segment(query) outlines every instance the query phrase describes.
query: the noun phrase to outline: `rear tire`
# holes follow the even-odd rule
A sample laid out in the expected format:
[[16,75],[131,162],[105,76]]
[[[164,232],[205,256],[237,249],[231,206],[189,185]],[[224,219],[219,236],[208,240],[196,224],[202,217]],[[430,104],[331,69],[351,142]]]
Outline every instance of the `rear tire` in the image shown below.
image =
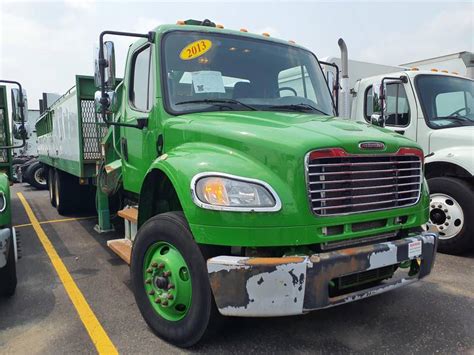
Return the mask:
[[15,293],[17,282],[16,271],[15,248],[13,239],[13,235],[10,241],[9,252],[8,256],[7,263],[3,268],[0,268],[0,297],[11,297]]
[[438,227],[439,231],[439,236],[438,251],[450,254],[460,254],[474,247],[474,225],[470,222],[474,221],[474,192],[472,187],[466,182],[459,179],[447,177],[436,177],[428,180],[430,192],[430,223]]
[[[198,342],[204,335],[208,327],[213,311],[213,300],[207,272],[206,262],[198,246],[194,240],[187,222],[182,212],[168,212],[150,218],[139,230],[132,249],[131,274],[136,302],[143,317],[152,330],[163,339],[175,345],[182,347],[189,347]],[[173,297],[169,303],[164,305],[162,300],[157,301],[155,297],[167,297],[171,291]],[[167,284],[173,283],[172,291],[166,290],[166,286],[162,289],[159,282]],[[172,272],[164,281],[162,277],[166,271]],[[183,273],[188,276],[187,281],[182,277]]]
[[49,196],[50,202],[53,207],[56,207],[56,203],[55,186],[55,178],[56,174],[55,173],[55,169],[50,167],[48,170],[48,184]]
[[34,187],[40,190],[44,190],[48,187],[45,168],[44,168],[43,164],[39,162],[35,162],[27,168],[25,175],[27,178],[28,183]]
[[64,215],[73,212],[77,211],[78,201],[78,191],[79,185],[75,186],[74,181],[74,177],[71,175],[58,170],[56,170],[54,181],[54,190],[55,202],[57,210],[60,215]]

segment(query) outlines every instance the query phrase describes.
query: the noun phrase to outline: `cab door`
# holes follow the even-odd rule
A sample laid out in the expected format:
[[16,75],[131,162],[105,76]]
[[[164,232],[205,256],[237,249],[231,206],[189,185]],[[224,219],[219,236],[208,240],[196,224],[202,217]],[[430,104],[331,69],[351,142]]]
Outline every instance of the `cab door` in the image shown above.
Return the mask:
[[131,55],[129,55],[129,68],[127,72],[126,85],[124,94],[127,98],[128,103],[126,106],[124,114],[124,123],[136,125],[140,121],[146,121],[146,126],[142,129],[131,127],[121,127],[120,147],[122,155],[122,164],[124,187],[126,191],[130,191],[135,193],[139,193],[144,179],[145,174],[151,162],[156,156],[150,155],[148,148],[150,139],[153,140],[152,122],[151,118],[155,113],[156,109],[154,104],[155,100],[155,83],[153,66],[154,44],[147,43],[142,46],[131,50]]
[[[386,116],[385,127],[416,141],[417,123],[417,115],[418,117],[416,101],[409,83],[404,83],[400,81],[387,82],[387,91],[385,94]],[[364,105],[365,103],[364,116],[366,121],[370,122],[370,118],[373,112],[373,107],[372,86],[370,86],[365,90],[365,94]]]

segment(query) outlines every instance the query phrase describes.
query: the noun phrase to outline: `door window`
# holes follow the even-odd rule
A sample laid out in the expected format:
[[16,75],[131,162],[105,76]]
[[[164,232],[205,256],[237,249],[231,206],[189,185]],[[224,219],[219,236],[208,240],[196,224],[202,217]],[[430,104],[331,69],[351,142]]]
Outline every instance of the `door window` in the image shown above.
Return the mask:
[[153,104],[153,98],[154,94],[151,67],[151,46],[144,47],[135,53],[132,62],[132,73],[130,87],[130,93],[129,98],[130,102],[134,108],[140,111],[149,111]]
[[[387,116],[386,123],[387,126],[404,127],[409,125],[410,119],[410,110],[407,96],[403,84],[399,83],[389,83],[387,85],[386,100],[385,100]],[[365,99],[365,119],[370,123],[370,118],[373,113],[373,95],[372,86],[370,86],[366,92]]]

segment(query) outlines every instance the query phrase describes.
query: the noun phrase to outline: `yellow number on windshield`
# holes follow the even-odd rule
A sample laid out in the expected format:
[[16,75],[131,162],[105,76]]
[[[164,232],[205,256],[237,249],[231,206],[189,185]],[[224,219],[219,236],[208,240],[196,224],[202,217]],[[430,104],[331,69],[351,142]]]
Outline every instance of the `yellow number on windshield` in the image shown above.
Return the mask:
[[207,52],[212,46],[212,42],[209,40],[205,39],[201,39],[201,40],[196,41],[189,44],[181,50],[180,57],[183,60],[191,60],[197,58]]

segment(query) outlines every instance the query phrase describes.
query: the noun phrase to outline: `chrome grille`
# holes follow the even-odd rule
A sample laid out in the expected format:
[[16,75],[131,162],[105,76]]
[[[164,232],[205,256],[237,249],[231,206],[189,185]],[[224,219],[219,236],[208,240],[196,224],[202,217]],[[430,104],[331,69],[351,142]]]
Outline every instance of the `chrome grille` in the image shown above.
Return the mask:
[[316,215],[336,215],[357,213],[411,206],[418,202],[420,195],[422,179],[422,163],[420,157],[413,155],[372,155],[368,156],[356,155],[334,156],[312,158],[309,153],[306,163],[307,177],[311,207]]

